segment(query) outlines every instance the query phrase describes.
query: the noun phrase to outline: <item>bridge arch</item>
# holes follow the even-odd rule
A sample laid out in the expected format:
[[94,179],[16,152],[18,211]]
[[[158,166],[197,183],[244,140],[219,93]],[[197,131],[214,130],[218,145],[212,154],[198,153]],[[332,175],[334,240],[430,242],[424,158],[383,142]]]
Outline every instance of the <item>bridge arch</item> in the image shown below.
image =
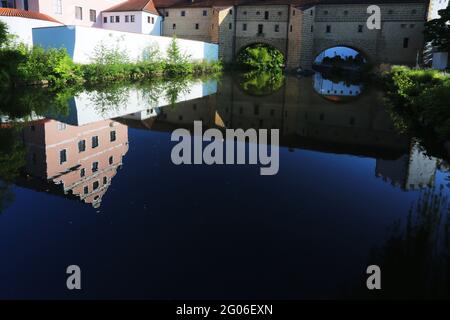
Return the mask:
[[236,59],[243,50],[249,47],[261,45],[276,49],[277,50],[283,55],[285,63],[286,61],[286,49],[285,44],[276,42],[268,41],[265,39],[260,39],[256,41],[253,39],[246,41],[242,41],[241,40],[239,44],[237,44],[235,52],[234,59]]
[[364,50],[358,47],[351,45],[334,45],[325,48],[321,50],[315,50],[313,58],[313,64],[320,63],[324,57],[332,57],[334,53],[334,55],[339,55],[343,57],[348,56],[352,56],[354,57],[359,56],[365,61],[363,62],[367,64],[371,63],[372,59],[370,55]]
[[337,41],[322,41],[318,40],[320,41],[315,42],[313,53],[312,62],[314,63],[317,57],[324,52],[331,49],[341,47],[350,49],[360,53],[365,60],[367,64],[375,64],[377,60],[376,53],[376,48],[373,47],[373,44],[364,45],[358,42],[357,43],[344,41],[345,42]]

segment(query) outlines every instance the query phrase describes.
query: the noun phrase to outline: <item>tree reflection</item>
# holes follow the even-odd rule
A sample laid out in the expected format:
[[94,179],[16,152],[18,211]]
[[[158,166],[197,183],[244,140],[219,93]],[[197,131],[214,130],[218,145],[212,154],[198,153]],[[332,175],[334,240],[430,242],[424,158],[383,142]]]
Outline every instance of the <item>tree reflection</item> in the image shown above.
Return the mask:
[[400,220],[395,223],[388,240],[383,247],[374,249],[371,256],[370,264],[380,265],[382,276],[382,289],[374,293],[375,297],[386,298],[437,298],[450,297],[450,240],[449,235],[450,225],[448,200],[444,193],[444,187],[442,186],[437,190],[433,188],[422,191],[418,200],[412,206],[403,227]]
[[26,163],[26,149],[20,136],[20,128],[10,127],[12,128],[4,128],[0,130],[0,214],[14,201],[14,193],[11,191],[13,182],[18,176],[20,173],[20,169],[24,167]]
[[258,96],[262,96],[269,95],[277,91],[283,86],[284,82],[284,75],[281,71],[279,72],[275,71],[271,72],[259,72],[255,71],[253,72],[245,73],[240,75],[238,81],[240,88],[248,94]]

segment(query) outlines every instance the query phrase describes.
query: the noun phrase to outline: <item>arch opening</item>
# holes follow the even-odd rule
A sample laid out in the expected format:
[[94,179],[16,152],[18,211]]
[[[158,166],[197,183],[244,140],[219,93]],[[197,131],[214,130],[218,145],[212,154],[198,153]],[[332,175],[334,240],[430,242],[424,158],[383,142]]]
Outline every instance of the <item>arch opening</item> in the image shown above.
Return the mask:
[[267,70],[281,69],[284,68],[286,59],[284,53],[279,49],[274,46],[264,43],[259,42],[255,43],[252,43],[244,46],[237,52],[236,57],[236,61],[241,68],[249,70],[258,70],[262,71]]
[[341,70],[358,72],[363,71],[367,69],[369,65],[369,60],[366,54],[362,52],[362,50],[348,46],[335,46],[326,49],[320,52],[314,59],[313,66],[315,69],[320,71],[332,69],[337,70]]

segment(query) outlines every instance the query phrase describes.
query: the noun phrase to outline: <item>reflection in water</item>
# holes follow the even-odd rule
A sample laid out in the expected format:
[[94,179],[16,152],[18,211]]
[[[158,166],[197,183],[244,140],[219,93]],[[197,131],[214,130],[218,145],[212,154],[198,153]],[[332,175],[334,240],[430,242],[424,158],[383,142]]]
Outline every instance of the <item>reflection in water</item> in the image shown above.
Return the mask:
[[325,98],[331,101],[335,102],[339,102],[348,101],[350,98],[359,96],[362,92],[363,88],[362,84],[357,82],[355,83],[350,82],[343,79],[329,79],[325,77],[322,73],[317,72],[314,76],[314,90]]
[[375,297],[390,298],[400,297],[416,299],[421,297],[436,298],[450,297],[450,219],[448,198],[443,191],[443,185],[439,189],[432,188],[422,191],[417,201],[413,204],[409,213],[404,221],[396,221],[384,246],[374,249],[369,265],[375,263],[380,265],[383,275],[383,290],[374,294]]
[[284,75],[281,71],[263,72],[259,72],[255,71],[253,72],[245,73],[239,75],[239,84],[243,91],[248,94],[252,95],[261,96],[270,95],[279,90],[283,86],[284,80]]
[[112,179],[122,164],[122,159],[128,151],[128,130],[126,126],[114,121],[106,120],[79,127],[70,125],[54,120],[42,120],[32,124],[23,130],[23,137],[27,150],[27,157],[26,172],[33,177],[42,179],[36,180],[27,178],[22,180],[17,184],[39,190],[44,190],[49,187],[46,184],[42,185],[39,181],[62,186],[52,191],[75,196],[86,203],[91,204],[95,207],[99,207],[103,196],[110,185]]
[[[288,77],[275,78],[262,74],[247,76],[225,75],[221,81],[211,80],[152,85],[147,84],[77,91],[73,94],[57,93],[37,94],[45,103],[58,102],[48,110],[39,102],[33,102],[30,96],[8,99],[21,106],[18,110],[2,104],[0,138],[0,210],[10,213],[14,205],[15,187],[63,196],[63,200],[72,199],[71,204],[87,203],[81,210],[102,206],[108,217],[121,217],[123,210],[133,209],[133,218],[126,217],[127,223],[139,220],[139,208],[129,206],[144,186],[153,192],[158,190],[146,185],[148,179],[156,179],[160,184],[179,185],[178,181],[202,178],[203,167],[192,176],[165,163],[161,166],[154,154],[162,153],[168,163],[169,151],[155,142],[158,137],[168,140],[172,130],[182,127],[192,130],[195,119],[203,122],[203,128],[279,129],[281,150],[280,169],[288,171],[288,176],[273,177],[270,183],[262,182],[259,191],[268,190],[262,197],[268,197],[277,192],[272,186],[280,187],[286,194],[282,204],[286,212],[280,220],[265,213],[272,220],[263,222],[284,234],[290,246],[287,251],[296,250],[300,243],[310,243],[308,236],[315,241],[331,239],[333,243],[347,237],[353,223],[366,232],[362,224],[379,219],[364,218],[369,207],[382,200],[389,224],[400,216],[389,216],[404,208],[396,201],[407,204],[416,199],[403,229],[398,229],[384,246],[377,250],[369,262],[387,267],[386,282],[399,277],[396,273],[412,264],[417,266],[407,276],[416,277],[423,275],[421,287],[428,283],[436,287],[448,267],[448,247],[443,246],[448,224],[447,191],[438,177],[449,168],[445,161],[426,154],[417,140],[396,131],[389,115],[382,106],[380,93],[365,87],[353,81],[336,81],[316,75],[313,79]],[[154,204],[154,212],[185,223],[182,217],[173,214],[185,209],[186,204],[194,195],[183,189],[172,189],[180,192]],[[249,191],[242,201],[240,188],[227,188],[228,175],[213,174],[213,180],[225,182],[218,193],[233,206],[242,206],[248,198],[257,202]],[[307,245],[305,252],[328,255],[331,248]],[[123,165],[124,171],[133,169],[139,173],[131,179],[143,179],[139,182],[126,180],[123,173],[117,174]],[[330,86],[336,99],[324,99],[318,88],[318,81],[321,89]],[[216,212],[223,223],[231,215],[225,202],[226,213]],[[57,200],[44,196],[41,205],[51,207]],[[356,195],[346,198],[341,190],[352,186]],[[208,197],[220,202],[210,192],[204,200],[208,211],[213,204],[208,202]],[[315,217],[319,220],[312,231],[301,227],[314,221]],[[388,295],[403,296],[403,290],[393,288]],[[357,97],[337,106],[346,94]],[[113,195],[116,188],[120,197],[105,198],[106,191]],[[361,255],[367,260],[368,248],[374,244],[369,238],[370,244]],[[436,265],[439,275],[425,272]],[[140,239],[138,243],[130,240],[130,245],[153,242]],[[293,277],[297,284],[304,280],[296,273]],[[303,235],[291,242],[287,235]],[[303,261],[297,265],[285,264],[295,269],[304,265]],[[151,220],[147,226],[156,225],[161,220]],[[328,200],[319,203],[310,199],[323,198]],[[341,252],[352,252],[353,248],[344,247]],[[249,210],[249,221],[256,219]],[[180,243],[190,238],[183,234]],[[450,286],[443,283],[441,292]],[[238,195],[233,194],[233,189],[239,189]],[[292,296],[299,297],[297,288]],[[131,224],[132,231],[140,227]],[[437,280],[425,283],[430,277]],[[111,203],[120,207],[111,209]],[[330,224],[326,219],[336,219]],[[329,230],[322,235],[319,230]],[[307,234],[318,231],[318,235]]]

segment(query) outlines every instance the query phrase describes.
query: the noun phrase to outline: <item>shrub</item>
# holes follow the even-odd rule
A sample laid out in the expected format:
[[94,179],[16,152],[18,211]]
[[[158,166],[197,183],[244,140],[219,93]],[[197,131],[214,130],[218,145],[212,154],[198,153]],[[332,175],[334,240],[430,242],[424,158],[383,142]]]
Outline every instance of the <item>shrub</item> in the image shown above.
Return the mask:
[[404,117],[411,123],[415,123],[420,126],[431,128],[439,137],[448,139],[450,135],[450,78],[437,70],[410,69],[406,67],[393,67],[390,73],[384,74],[385,86],[388,98],[393,107]]
[[265,70],[282,69],[284,64],[284,56],[278,49],[261,44],[253,45],[254,46],[247,47],[240,52],[237,58],[237,63],[246,69],[253,70],[258,70],[262,71]]

